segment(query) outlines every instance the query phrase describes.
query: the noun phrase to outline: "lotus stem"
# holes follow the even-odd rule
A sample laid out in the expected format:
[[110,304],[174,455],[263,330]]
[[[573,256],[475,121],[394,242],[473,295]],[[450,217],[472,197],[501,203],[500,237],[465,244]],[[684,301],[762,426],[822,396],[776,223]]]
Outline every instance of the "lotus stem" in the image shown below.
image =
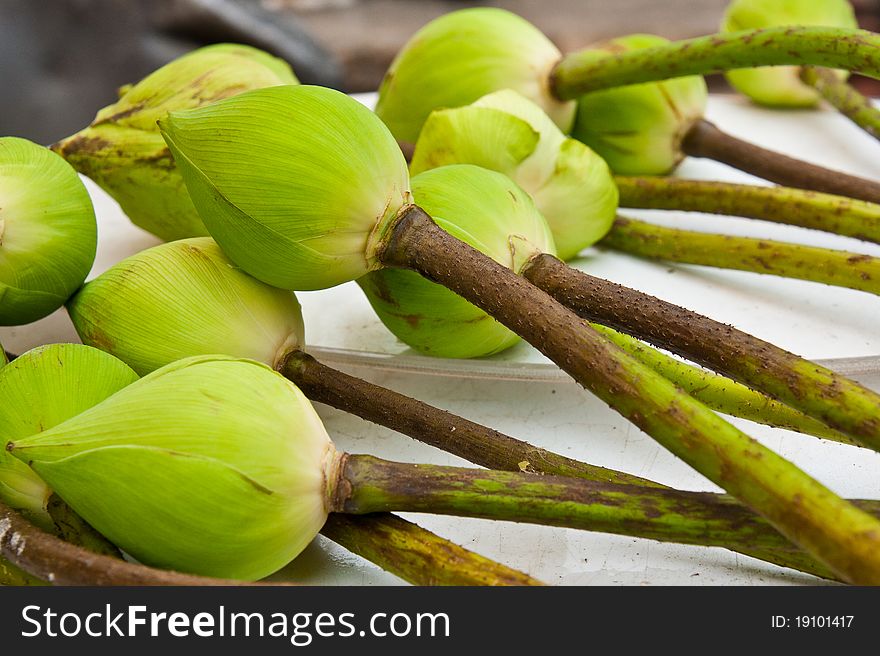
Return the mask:
[[[357,514],[391,510],[442,514],[573,528],[702,546],[722,546],[746,553],[754,553],[771,562],[776,558],[803,571],[815,571],[815,562],[761,522],[756,522],[752,513],[727,496],[624,485],[553,476],[533,477],[517,473],[454,467],[390,462],[372,456],[345,454],[340,469],[333,506],[334,511]],[[875,576],[869,563],[860,563],[865,569],[866,580]],[[854,528],[853,541],[859,541],[858,529]]]
[[674,210],[738,216],[803,227],[842,235],[880,244],[880,205],[840,196],[784,187],[768,187],[710,181],[657,177],[638,177],[616,176],[615,181],[620,193],[620,206],[629,208]]
[[[378,260],[387,265],[412,269],[459,294],[526,339],[580,383],[683,460],[770,521],[778,529],[848,581],[880,580],[880,526],[880,522],[845,502],[789,462],[753,440],[660,375],[623,352],[572,313],[518,275],[443,231],[417,206],[405,207],[389,228],[388,239],[378,251]],[[839,521],[829,522],[828,517],[837,517]]]
[[880,259],[869,255],[755,238],[714,234],[671,228],[619,216],[599,245],[641,257],[759,273],[798,279],[858,290],[880,295]]
[[687,133],[682,143],[683,152],[689,156],[710,158],[769,181],[785,186],[844,196],[874,203],[880,203],[880,183],[808,163],[755,145],[726,134],[708,121],[699,120]]
[[374,562],[384,563],[383,568],[412,583],[424,586],[540,586],[544,584],[536,579],[480,556],[390,513],[376,513],[361,517],[352,515],[331,514],[321,531],[323,535],[353,552]]
[[876,450],[880,449],[880,395],[828,369],[734,328],[652,296],[575,270],[551,256],[544,255],[535,259],[523,273],[526,278],[583,317],[637,337],[767,394]]
[[771,426],[786,429],[845,444],[861,446],[857,441],[794,409],[764,394],[719,374],[692,365],[669,356],[628,335],[593,322],[592,327],[617,345],[679,386],[696,399],[717,412]]
[[807,66],[802,68],[800,72],[800,78],[803,82],[812,87],[828,102],[850,120],[876,139],[880,139],[880,112],[873,104],[870,99],[866,97],[845,80],[840,78],[830,69]]
[[661,46],[613,54],[599,58],[589,51],[568,55],[557,64],[551,79],[551,90],[559,99],[575,99],[584,93],[609,88],[691,75],[702,75],[743,68],[780,65],[808,65],[847,70],[880,79],[880,36],[867,30],[823,27],[788,26],[710,35],[674,42]]

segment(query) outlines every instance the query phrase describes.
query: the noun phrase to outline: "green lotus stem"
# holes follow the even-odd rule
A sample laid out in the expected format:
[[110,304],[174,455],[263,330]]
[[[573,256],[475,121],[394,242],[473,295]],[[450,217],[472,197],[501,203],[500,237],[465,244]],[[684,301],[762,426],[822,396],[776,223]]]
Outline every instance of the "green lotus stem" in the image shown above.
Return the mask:
[[808,65],[847,70],[880,79],[880,36],[867,30],[820,27],[777,27],[711,35],[680,41],[657,47],[614,54],[597,58],[594,52],[573,53],[561,60],[554,70],[551,87],[555,96],[561,99],[574,99],[585,93],[602,89],[692,75],[702,75],[736,69],[780,65]]
[[415,205],[401,210],[379,255],[383,264],[412,269],[458,293],[525,338],[579,382],[683,460],[770,521],[780,531],[822,561],[846,581],[880,580],[880,541],[880,522],[839,498],[789,462],[753,440],[660,375],[625,353],[523,278],[446,233]]
[[769,554],[768,559],[782,555],[788,564],[800,558],[805,569],[814,565],[807,556],[798,552],[779,534],[765,529],[747,510],[730,498],[717,495],[604,483],[553,476],[536,477],[510,472],[391,462],[370,456],[345,454],[332,504],[334,511],[358,514],[392,510],[443,514],[574,528],[703,546],[721,546]]
[[670,228],[619,216],[612,228],[599,244],[606,247],[646,258],[746,271],[799,279],[858,290],[880,295],[880,259],[868,255],[761,239],[706,233]]
[[774,186],[758,186],[721,182],[660,177],[639,177],[617,176],[615,180],[619,190],[621,207],[629,208],[674,210],[745,217],[818,230],[880,244],[880,205],[844,197],[799,189]]
[[709,407],[719,412],[770,426],[787,429],[846,444],[859,445],[857,441],[786,405],[748,387],[719,374],[699,368],[669,356],[628,335],[593,322],[592,326],[621,348],[684,389],[689,394]]
[[845,80],[839,78],[831,69],[811,67],[803,67],[800,72],[800,80],[817,90],[822,97],[844,115],[874,138],[880,138],[880,112],[873,104],[870,99],[866,97]]
[[880,395],[847,378],[728,325],[649,295],[571,268],[552,256],[543,255],[534,259],[523,272],[525,278],[589,321],[595,321],[639,338],[769,395],[876,450],[880,450]]
[[510,569],[458,546],[392,514],[380,513],[363,517],[338,514],[331,515],[321,531],[323,535],[353,552],[374,562],[383,562],[383,568],[404,579],[417,585],[468,586],[540,586],[544,583],[516,570]]

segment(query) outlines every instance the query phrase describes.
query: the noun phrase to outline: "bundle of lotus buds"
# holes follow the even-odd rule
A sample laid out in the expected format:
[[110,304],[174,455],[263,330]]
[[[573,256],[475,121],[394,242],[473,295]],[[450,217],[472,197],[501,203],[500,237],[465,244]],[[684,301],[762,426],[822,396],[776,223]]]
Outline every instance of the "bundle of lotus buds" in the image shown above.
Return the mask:
[[[880,183],[808,164],[729,136],[704,119],[709,96],[703,74],[724,71],[737,89],[762,105],[813,106],[823,97],[871,133],[875,110],[845,82],[850,71],[880,78],[880,36],[857,29],[848,2],[733,1],[719,34],[678,43],[645,34],[627,35],[564,56],[535,26],[507,11],[484,8],[455,11],[425,25],[399,52],[380,87],[375,111],[337,90],[300,84],[287,63],[252,47],[226,43],[195,50],[126,88],[87,127],[47,148],[13,137],[0,138],[0,326],[23,326],[64,308],[82,344],[46,344],[17,356],[0,351],[0,573],[4,583],[199,584],[259,581],[289,564],[320,534],[415,585],[542,585],[535,577],[470,551],[394,514],[412,512],[530,523],[727,549],[779,566],[853,584],[880,584],[880,500],[846,499],[730,421],[732,416],[866,449],[880,450],[880,393],[735,327],[585,271],[579,256],[620,250],[643,257],[756,272],[880,294],[880,259],[858,252],[674,228],[618,215],[619,207],[693,211],[751,217],[880,243]],[[482,358],[526,341],[578,384],[724,492],[698,493],[558,454],[337,370],[307,352],[309,332],[296,294],[356,282],[380,322],[404,345],[433,358]],[[469,461],[479,468],[400,463],[338,449],[312,404],[313,400],[362,417]],[[87,277],[95,261],[98,223],[79,171],[115,199],[132,222],[165,241]],[[687,156],[710,157],[785,186],[760,186],[668,178]]]

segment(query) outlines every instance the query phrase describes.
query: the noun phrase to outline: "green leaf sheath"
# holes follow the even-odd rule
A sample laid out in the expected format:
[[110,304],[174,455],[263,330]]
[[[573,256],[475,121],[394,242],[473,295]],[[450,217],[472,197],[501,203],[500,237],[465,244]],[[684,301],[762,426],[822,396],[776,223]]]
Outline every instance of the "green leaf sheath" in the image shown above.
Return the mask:
[[103,554],[97,554],[84,548],[69,543],[36,527],[19,513],[0,501],[0,555],[30,576],[57,585],[84,585],[95,586],[118,585],[136,586],[145,585],[241,585],[238,581],[214,579],[155,569]]
[[542,254],[522,272],[525,277],[583,318],[597,322],[651,343],[771,396],[876,450],[880,450],[880,395],[843,376],[730,326],[649,295],[573,269],[551,256]]
[[801,80],[816,89],[822,97],[840,112],[873,137],[880,139],[880,111],[873,104],[870,99],[866,97],[845,80],[839,78],[832,70],[826,68],[802,67],[800,75]]
[[880,259],[868,255],[762,239],[699,232],[666,227],[629,218],[618,217],[608,233],[599,244],[605,247],[645,258],[731,269],[798,279],[858,290],[880,295]]
[[374,562],[383,563],[383,568],[416,585],[513,586],[538,586],[544,583],[515,570],[510,569],[458,546],[392,514],[378,513],[362,517],[351,515],[331,514],[321,533],[338,544]]
[[519,473],[391,462],[366,455],[346,455],[334,508],[338,512],[359,514],[390,510],[453,515],[581,529],[701,546],[721,546],[822,576],[822,568],[778,534],[729,496],[590,481],[554,476],[530,476]]
[[774,186],[768,187],[730,183],[662,177],[635,177],[617,176],[615,180],[620,194],[620,206],[627,208],[674,210],[745,217],[798,226],[843,235],[880,244],[880,205],[844,197],[798,189]]
[[770,521],[781,532],[823,562],[845,580],[852,582],[880,582],[880,522],[836,495],[789,462],[749,437],[659,374],[615,346],[578,317],[511,270],[486,257],[442,230],[420,209],[411,205],[399,214],[377,256],[386,265],[410,268],[456,292],[526,339],[580,383],[691,466]]
[[692,396],[717,412],[771,426],[791,430],[850,445],[860,445],[857,441],[786,405],[746,386],[714,372],[699,368],[672,357],[628,335],[594,322],[593,327],[622,349],[679,386]]
[[[667,487],[653,481],[626,473],[573,460],[500,433],[409,397],[327,367],[305,353],[293,350],[280,362],[279,371],[304,391],[310,399],[324,403],[404,434],[490,469],[526,472],[537,475],[553,474],[595,481],[655,488]],[[719,383],[712,379],[713,374],[699,370],[660,353],[635,339],[603,327],[596,327],[611,339],[650,365],[661,359],[660,369],[671,372],[710,399],[717,397],[719,407],[742,406],[748,415],[752,401],[755,408],[767,408],[769,414],[784,422],[788,413],[793,423],[815,424],[818,432],[832,430],[802,416],[781,404],[721,377]],[[829,576],[828,569],[797,550],[793,552],[791,543],[785,541],[782,550],[745,550],[735,543],[731,548],[764,560],[822,576]],[[352,536],[342,546],[360,548],[373,538]],[[752,521],[763,525],[765,531],[778,535],[775,529],[753,513]],[[339,534],[326,528],[321,531],[335,541]],[[721,495],[731,503],[739,503],[725,495]],[[372,558],[372,552],[357,552]],[[682,366],[692,373],[679,371]]]
[[692,75],[701,75],[735,69],[779,65],[810,65],[847,70],[880,79],[880,36],[867,30],[820,27],[776,27],[711,35],[673,42],[661,46],[598,56],[594,50],[572,53],[561,60],[552,73],[551,90],[561,100],[575,99],[586,92],[639,83]]

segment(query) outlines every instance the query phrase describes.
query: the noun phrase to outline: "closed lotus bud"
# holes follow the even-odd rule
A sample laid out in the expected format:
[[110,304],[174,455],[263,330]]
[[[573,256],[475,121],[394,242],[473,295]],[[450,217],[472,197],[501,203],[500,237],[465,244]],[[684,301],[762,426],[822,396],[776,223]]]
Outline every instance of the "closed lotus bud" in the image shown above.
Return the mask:
[[201,108],[173,114],[159,124],[185,179],[192,198],[213,238],[233,261],[258,279],[284,289],[307,290],[324,288],[352,280],[377,267],[376,250],[383,230],[409,199],[407,165],[396,141],[377,117],[357,101],[337,91],[315,86],[284,86],[253,91]]
[[100,110],[90,126],[54,145],[54,149],[64,157],[79,171],[92,179],[117,201],[133,223],[165,240],[208,235],[155,122],[169,112],[197,107],[252,89],[287,84],[297,84],[297,79],[286,63],[259,50],[244,45],[218,44],[194,51],[162,67],[138,83],[120,88],[119,101]]
[[515,90],[539,105],[564,132],[571,128],[575,107],[574,102],[557,100],[550,91],[549,75],[563,55],[550,40],[534,26],[515,14],[497,8],[471,8],[448,13],[430,22],[415,34],[395,58],[380,87],[376,111],[398,140],[415,143],[424,122],[433,110],[467,105],[492,92],[504,89]]
[[[708,95],[704,79],[698,75],[657,82],[645,83],[589,93],[578,99],[578,109],[572,136],[586,144],[602,157],[615,173],[627,175],[663,175],[672,171],[684,157],[681,147],[682,140],[693,125],[704,116]],[[657,36],[640,34],[618,38],[595,46],[596,57],[600,58],[610,53],[654,47],[668,43],[666,39]]]
[[[529,196],[505,175],[470,165],[454,165],[429,170],[413,178],[412,189],[415,201],[432,216],[440,227],[517,273],[534,257],[542,253],[554,253],[553,239],[549,228]],[[445,287],[427,280],[415,272],[401,269],[383,269],[371,273],[358,281],[383,324],[399,339],[414,349],[433,356],[463,358],[485,356],[505,350],[519,341],[518,336],[476,307]]]
[[94,210],[89,196],[77,173],[62,159],[47,149],[23,139],[6,137],[0,139],[0,325],[21,325],[40,319],[62,306],[84,281],[94,261],[97,243],[97,230]]
[[328,488],[324,473],[335,465],[335,449],[311,404],[295,386],[261,363],[218,356],[203,356],[175,362],[136,382],[100,404],[47,431],[6,445],[12,454],[32,467],[76,512],[120,548],[148,565],[211,576],[250,580],[266,576],[289,562],[313,539],[326,520]]
[[194,238],[160,245],[127,258],[84,286],[68,305],[69,314],[83,342],[110,352],[142,375],[184,357],[219,353],[252,359],[272,365],[291,348],[304,345],[303,324],[299,305],[293,293],[270,286],[253,278],[234,265],[211,238]]
[[[728,6],[721,24],[721,31],[726,32],[796,25],[853,28],[859,27],[849,0],[735,0]],[[816,105],[820,98],[816,90],[803,83],[799,76],[799,66],[777,66],[727,71],[725,75],[733,87],[759,104],[780,107],[810,107]],[[847,71],[837,71],[842,80],[849,76]]]
[[413,175],[429,169],[452,164],[471,164],[504,173],[530,194],[552,230],[559,257],[568,260],[603,237],[610,228],[617,210],[618,192],[607,164],[585,144],[565,136],[538,106],[514,91],[504,90],[486,96],[469,106],[435,111],[428,118],[419,137],[410,168]]
[[[110,355],[88,346],[72,344],[54,344],[36,348],[24,354],[0,370],[0,441],[4,446],[6,442],[25,438],[51,428],[98,404],[136,380],[137,376],[128,366]],[[46,527],[52,526],[46,510],[46,503],[51,493],[50,488],[33,470],[2,448],[0,452],[0,500],[14,508],[25,511],[31,519]]]

